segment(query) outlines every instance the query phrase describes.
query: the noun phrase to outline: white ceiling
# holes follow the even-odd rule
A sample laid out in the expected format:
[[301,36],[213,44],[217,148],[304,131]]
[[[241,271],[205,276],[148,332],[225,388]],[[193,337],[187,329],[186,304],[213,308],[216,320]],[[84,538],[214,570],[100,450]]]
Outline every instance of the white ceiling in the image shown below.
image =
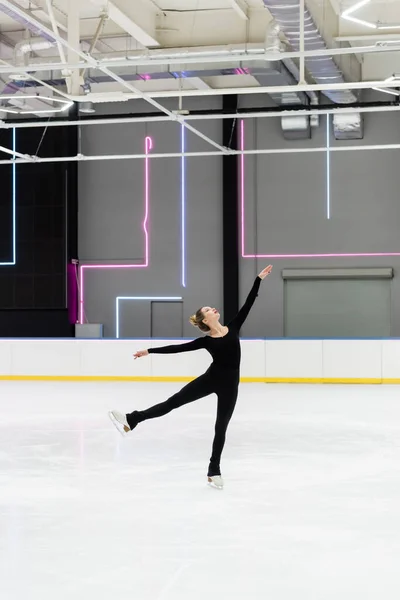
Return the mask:
[[[263,44],[271,17],[262,0],[112,0],[111,4],[120,11],[124,19],[106,20],[94,51],[96,57],[105,57],[123,56],[134,51],[147,51],[146,48],[186,48],[246,44]],[[362,80],[383,80],[395,71],[400,72],[400,29],[379,31],[341,18],[341,13],[356,3],[348,0],[305,0],[328,45],[350,44],[354,46],[365,46],[388,40],[399,40],[398,51],[391,53],[356,55],[361,63]],[[52,4],[56,20],[61,33],[67,36],[69,6],[72,1],[78,2],[80,18],[79,27],[82,50],[87,51],[105,7],[110,6],[107,0],[54,0]],[[352,15],[375,24],[400,25],[400,0],[373,0]],[[16,61],[13,49],[14,45],[30,35],[22,24],[2,13],[0,0],[0,58],[8,63]],[[207,86],[218,88],[255,86],[259,85],[253,76],[245,74],[204,78]],[[45,0],[13,0],[15,4],[23,8],[51,28]],[[140,82],[143,91],[178,89],[179,81],[165,79]],[[52,60],[60,62],[56,46],[48,50],[38,50],[27,57],[28,61]],[[184,87],[201,88],[202,83],[197,77],[197,81],[186,81]],[[3,82],[7,80],[7,75],[2,75]],[[112,90],[116,89],[117,84],[113,84]],[[148,39],[155,41],[148,44]]]

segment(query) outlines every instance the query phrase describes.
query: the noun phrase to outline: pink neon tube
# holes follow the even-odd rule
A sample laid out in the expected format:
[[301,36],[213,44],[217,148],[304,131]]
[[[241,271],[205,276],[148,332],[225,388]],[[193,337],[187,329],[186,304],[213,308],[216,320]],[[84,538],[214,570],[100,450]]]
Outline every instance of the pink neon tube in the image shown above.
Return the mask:
[[[240,172],[240,192],[241,196],[240,200],[241,208],[241,238],[242,258],[259,258],[280,259],[284,259],[288,258],[292,259],[309,258],[338,258],[361,257],[379,257],[400,256],[400,252],[357,253],[337,253],[315,254],[247,254],[245,251],[245,182],[245,155],[241,153],[240,160],[241,167]],[[240,124],[240,148],[242,151],[245,149],[244,120],[242,120]]]
[[145,139],[145,151],[146,155],[145,162],[145,212],[142,227],[144,233],[145,243],[145,251],[144,262],[140,264],[96,264],[80,265],[80,275],[79,279],[80,283],[80,298],[79,321],[80,325],[84,323],[84,275],[86,270],[99,269],[122,269],[145,268],[149,266],[149,235],[147,227],[148,225],[150,194],[150,177],[149,160],[148,156],[153,148],[153,142],[151,137],[147,136]]

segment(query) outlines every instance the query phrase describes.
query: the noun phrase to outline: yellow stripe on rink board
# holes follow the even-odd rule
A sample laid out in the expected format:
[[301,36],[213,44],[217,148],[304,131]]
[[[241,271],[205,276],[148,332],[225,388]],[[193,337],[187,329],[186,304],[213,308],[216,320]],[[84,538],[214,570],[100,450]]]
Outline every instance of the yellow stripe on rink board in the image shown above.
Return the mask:
[[[193,377],[187,377],[125,376],[92,376],[36,375],[0,375],[0,381],[49,381],[82,382],[188,382],[193,380]],[[400,379],[360,378],[270,378],[242,377],[240,383],[263,383],[278,384],[283,383],[287,384],[291,383],[296,384],[395,384],[400,384]]]

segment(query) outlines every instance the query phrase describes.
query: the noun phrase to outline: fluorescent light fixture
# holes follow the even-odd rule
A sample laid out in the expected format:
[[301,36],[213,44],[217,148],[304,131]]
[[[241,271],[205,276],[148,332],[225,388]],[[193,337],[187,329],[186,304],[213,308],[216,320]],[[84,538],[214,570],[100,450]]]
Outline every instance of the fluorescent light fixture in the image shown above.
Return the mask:
[[343,16],[344,19],[350,21],[364,26],[373,29],[377,29],[377,25],[373,23],[366,21],[353,17],[347,16]]
[[400,25],[378,25],[377,28],[379,30],[389,30],[400,29]]
[[[383,257],[400,256],[400,252],[352,253],[329,253],[307,254],[274,254],[270,253],[260,254],[249,254],[245,252],[245,195],[244,177],[245,173],[244,168],[244,154],[240,154],[240,188],[241,220],[241,238],[242,258],[257,259],[257,258],[280,259],[324,258],[343,258],[366,257]],[[240,146],[241,150],[244,150],[244,120],[241,120],[240,127]]]
[[118,296],[116,299],[116,338],[119,339],[120,337],[120,301],[154,301],[177,302],[182,301],[182,297],[174,297],[152,296]]
[[371,89],[388,94],[396,96],[400,96],[400,92],[393,90],[389,88],[383,88],[375,87]]
[[89,264],[80,266],[80,298],[79,319],[79,323],[83,325],[85,316],[84,305],[84,275],[86,270],[113,269],[122,269],[145,268],[149,266],[149,234],[147,228],[148,224],[150,197],[150,184],[149,161],[148,155],[153,148],[153,142],[151,137],[145,137],[145,152],[146,156],[145,161],[145,213],[142,227],[145,238],[145,253],[144,262],[140,264]]
[[91,93],[82,96],[82,102],[86,102],[90,101],[94,103],[100,103],[121,102],[125,102],[130,101],[126,93],[122,92],[116,92],[104,95],[100,93]]
[[349,15],[355,12],[360,8],[370,3],[371,0],[361,0],[361,1],[353,5],[344,11],[341,15],[344,19],[345,18]]
[[32,108],[27,110],[15,108],[5,107],[0,105],[0,112],[3,112],[11,114],[44,114],[64,112],[70,108],[73,104],[73,102],[57,98],[33,95],[26,95],[16,96],[9,95],[7,96],[1,96],[0,101],[5,101],[10,100],[14,101],[20,100],[24,102],[29,99],[40,100],[57,103],[61,106],[57,107],[49,107],[43,110],[32,107]]

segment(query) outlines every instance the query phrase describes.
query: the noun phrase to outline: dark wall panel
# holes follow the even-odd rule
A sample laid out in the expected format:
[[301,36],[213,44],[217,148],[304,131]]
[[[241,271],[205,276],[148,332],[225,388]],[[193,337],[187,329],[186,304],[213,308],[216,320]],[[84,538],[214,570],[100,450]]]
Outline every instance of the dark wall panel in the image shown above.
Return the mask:
[[[0,264],[0,311],[8,310],[0,320],[0,335],[43,335],[43,313],[37,314],[33,311],[43,309],[64,311],[67,305],[66,274],[68,259],[72,258],[71,241],[75,239],[75,257],[76,253],[76,232],[77,192],[70,175],[71,168],[76,169],[76,165],[61,163],[31,163],[15,165],[15,264]],[[44,123],[43,128],[17,129],[15,133],[15,149],[24,154],[43,157],[60,156],[74,153],[71,143],[76,128],[47,128]],[[13,165],[0,165],[0,263],[13,262]],[[53,317],[47,321],[55,326],[53,334],[47,325],[45,335],[70,335]],[[0,131],[0,144],[9,148],[13,148],[13,130]],[[69,222],[68,197],[74,194],[74,219]],[[8,317],[16,311],[30,309],[21,315],[20,323],[16,326],[18,319],[8,321]],[[10,157],[2,154],[1,159]],[[21,329],[23,323],[27,330]]]

